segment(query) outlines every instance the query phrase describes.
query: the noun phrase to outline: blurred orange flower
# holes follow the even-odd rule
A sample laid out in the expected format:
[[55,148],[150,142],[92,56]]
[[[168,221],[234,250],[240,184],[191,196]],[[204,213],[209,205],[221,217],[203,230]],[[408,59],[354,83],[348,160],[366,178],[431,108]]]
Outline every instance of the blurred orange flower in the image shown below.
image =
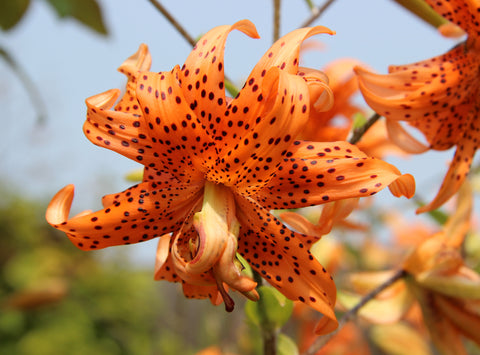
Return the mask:
[[[479,20],[478,3],[472,0],[425,0],[429,5],[441,15],[465,31],[468,36],[466,41],[444,54],[427,60],[411,64],[398,66],[390,66],[388,75],[374,74],[361,67],[356,67],[361,91],[366,101],[377,113],[386,117],[390,138],[404,149],[412,153],[421,153],[429,149],[444,150],[456,146],[456,151],[442,185],[433,201],[417,210],[418,213],[434,210],[439,207],[454,195],[464,181],[469,171],[475,153],[479,145],[480,136],[479,99],[480,81],[478,80],[480,64]],[[419,142],[400,125],[399,121],[404,121],[421,131],[428,142],[428,146]]]
[[[460,189],[457,200],[457,208],[440,232],[435,233],[422,240],[407,257],[403,264],[403,268],[407,276],[379,294],[377,298],[361,309],[359,314],[373,323],[388,324],[400,320],[416,301],[420,306],[425,324],[428,329],[434,344],[443,354],[467,354],[461,339],[464,335],[480,345],[480,337],[478,331],[480,327],[480,275],[466,265],[460,250],[466,234],[470,228],[470,220],[472,208],[472,192],[467,184]],[[394,273],[390,271],[352,274],[350,281],[359,293],[363,293],[388,279]],[[360,296],[341,292],[339,296],[339,303],[347,307],[357,302]]]

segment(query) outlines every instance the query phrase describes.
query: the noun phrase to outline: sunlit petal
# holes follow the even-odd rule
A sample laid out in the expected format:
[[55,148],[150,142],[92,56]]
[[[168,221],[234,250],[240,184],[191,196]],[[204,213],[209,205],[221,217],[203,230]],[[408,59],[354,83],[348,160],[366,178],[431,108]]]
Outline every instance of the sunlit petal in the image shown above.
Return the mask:
[[[372,195],[389,185],[403,175],[395,167],[383,161],[367,157],[353,145],[345,142],[320,143],[314,142],[303,142],[297,141],[291,149],[287,152],[283,163],[268,186],[257,193],[258,199],[268,208],[275,209],[296,208],[314,205],[346,198],[363,197]],[[404,188],[410,194],[414,187]],[[406,182],[413,183],[413,179],[407,178]]]
[[116,202],[102,210],[68,219],[71,203],[73,199],[73,186],[69,186],[60,191],[51,202],[47,210],[47,221],[54,227],[66,233],[72,242],[81,249],[86,250],[99,249],[115,245],[130,244],[144,241],[172,231],[182,222],[185,215],[192,203],[196,203],[199,197],[200,186],[173,187],[169,189],[158,189],[154,183],[143,183],[132,187],[120,194]]

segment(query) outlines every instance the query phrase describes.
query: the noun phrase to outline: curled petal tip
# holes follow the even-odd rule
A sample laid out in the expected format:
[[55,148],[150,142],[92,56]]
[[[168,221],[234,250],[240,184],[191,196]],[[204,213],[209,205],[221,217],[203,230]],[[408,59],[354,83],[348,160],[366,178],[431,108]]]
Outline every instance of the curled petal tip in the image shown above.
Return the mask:
[[334,31],[327,27],[323,26],[316,26],[312,28],[312,35],[315,34],[319,34],[323,33],[333,35],[337,34],[336,33],[336,31]]
[[397,197],[405,196],[409,199],[414,196],[415,192],[415,181],[414,177],[410,174],[404,174],[399,177],[388,186],[392,194]]
[[324,335],[332,332],[337,329],[339,324],[336,318],[330,318],[324,315],[316,325],[314,330],[316,335]]
[[233,28],[238,30],[244,33],[250,37],[253,38],[260,38],[255,26],[250,20],[245,19],[239,21],[232,25]]
[[109,90],[104,92],[90,97],[85,100],[87,106],[95,106],[96,108],[103,109],[110,109],[114,104],[120,95],[120,90],[118,89],[111,89]]
[[71,184],[66,186],[56,193],[56,194],[52,199],[49,204],[46,211],[46,219],[48,223],[52,225],[56,225],[64,223],[68,218],[70,210],[74,195],[74,185]]
[[152,59],[147,45],[142,43],[136,53],[131,56],[126,60],[122,64],[117,70],[127,75],[132,74],[139,71],[148,71],[151,66]]

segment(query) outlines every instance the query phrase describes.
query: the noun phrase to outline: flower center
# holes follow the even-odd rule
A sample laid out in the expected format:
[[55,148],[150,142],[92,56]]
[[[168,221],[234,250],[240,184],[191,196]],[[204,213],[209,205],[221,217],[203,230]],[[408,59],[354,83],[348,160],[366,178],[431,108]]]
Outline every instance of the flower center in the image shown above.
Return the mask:
[[224,283],[242,293],[247,297],[255,300],[259,298],[255,290],[256,282],[241,274],[241,266],[236,257],[237,241],[240,230],[240,225],[235,214],[235,199],[231,190],[226,186],[206,181],[204,189],[204,196],[202,209],[194,215],[193,224],[198,234],[198,242],[190,247],[193,255],[192,259],[186,266],[186,272],[201,273],[211,270],[216,281],[217,286],[228,310],[233,310],[233,301],[228,295],[224,288]]

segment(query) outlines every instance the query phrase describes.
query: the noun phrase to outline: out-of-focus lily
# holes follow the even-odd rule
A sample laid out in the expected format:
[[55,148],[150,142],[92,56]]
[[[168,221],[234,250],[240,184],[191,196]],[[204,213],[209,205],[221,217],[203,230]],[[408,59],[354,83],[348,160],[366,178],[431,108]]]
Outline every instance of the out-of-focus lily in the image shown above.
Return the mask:
[[[446,150],[456,145],[456,151],[444,180],[435,198],[428,204],[418,209],[418,213],[434,210],[442,205],[456,193],[468,174],[475,153],[479,145],[480,135],[479,97],[480,89],[479,73],[480,61],[479,21],[478,2],[473,0],[425,0],[429,5],[453,24],[464,30],[467,35],[467,40],[444,54],[430,59],[407,65],[389,66],[389,75],[378,75],[356,66],[360,89],[367,103],[379,114],[386,117],[389,134],[393,141],[411,153],[421,153],[427,150]],[[419,142],[401,126],[400,121],[404,121],[422,132],[428,143]],[[443,28],[445,33],[458,32],[451,26]]]
[[[401,319],[414,303],[418,303],[422,311],[424,321],[435,345],[443,355],[467,354],[461,339],[463,335],[480,345],[480,337],[478,331],[480,324],[480,275],[466,265],[462,257],[461,248],[466,234],[470,227],[470,219],[472,208],[472,195],[468,183],[459,190],[456,210],[441,230],[420,242],[403,262],[403,269],[406,273],[406,277],[380,293],[378,297],[361,309],[359,314],[370,322],[384,324],[392,323]],[[380,273],[362,273],[352,275],[350,280],[360,294],[339,294],[339,303],[349,308],[361,298],[361,294],[388,279],[394,270]]]

